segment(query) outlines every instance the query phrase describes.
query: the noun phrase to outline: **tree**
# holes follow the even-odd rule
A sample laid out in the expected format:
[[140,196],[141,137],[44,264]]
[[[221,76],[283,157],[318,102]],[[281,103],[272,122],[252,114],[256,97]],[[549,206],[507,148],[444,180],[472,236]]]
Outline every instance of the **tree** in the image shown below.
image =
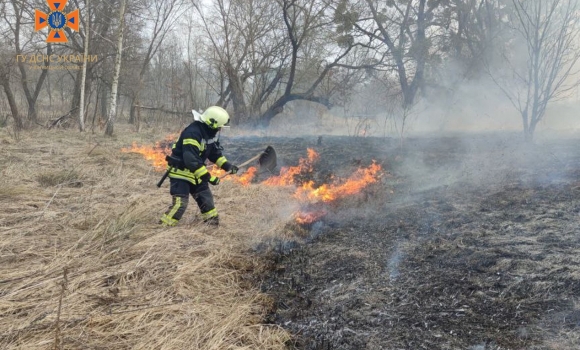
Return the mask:
[[[22,87],[28,104],[28,118],[33,121],[37,121],[36,103],[43,86],[45,80],[47,76],[50,63],[48,60],[44,66],[33,90],[30,88],[29,83],[28,71],[23,59],[18,59],[17,63],[21,76]],[[22,31],[23,31],[22,24],[28,21],[32,22],[32,19],[27,11],[29,4],[23,1],[11,0],[12,8],[14,16],[14,21],[9,20],[5,15],[5,18],[11,30],[13,35],[15,51],[18,57],[24,57],[26,53],[30,53],[21,41]],[[52,53],[52,48],[51,44],[46,44],[46,56],[50,56]]]
[[155,56],[167,34],[174,28],[177,19],[182,13],[185,8],[183,0],[155,0],[144,2],[139,12],[145,17],[142,28],[151,28],[151,31],[147,46],[141,55],[142,59],[138,73],[137,81],[132,92],[131,101],[130,117],[129,122],[134,123],[139,122],[138,113],[138,108],[140,95],[143,88],[145,74],[150,65],[151,60]]
[[[84,108],[90,107],[93,88],[93,84],[96,80],[95,93],[95,98],[98,103],[94,103],[93,118],[93,123],[98,113],[104,119],[108,117],[107,104],[109,99],[112,75],[114,64],[109,64],[109,58],[114,57],[116,52],[115,27],[115,14],[118,8],[118,1],[86,1],[73,0],[76,7],[80,9],[83,29],[78,35],[69,34],[69,44],[60,46],[62,54],[82,54],[85,50],[85,44],[89,44],[88,49],[88,55],[92,57],[98,57],[97,61],[92,60],[79,63],[79,68],[75,72],[65,73],[75,82],[70,86],[74,89],[70,92],[70,110],[75,111],[74,115],[80,120],[81,98],[81,90],[83,90]],[[52,76],[56,75],[59,80],[63,78],[59,71],[52,71]],[[86,64],[86,73],[84,73],[84,84],[82,89],[83,72],[85,71],[84,64]],[[85,42],[85,33],[89,34],[88,42]],[[85,110],[84,121],[89,111]],[[63,87],[59,85],[54,89],[62,89]]]
[[344,5],[340,7],[341,16],[351,20],[344,27],[345,32],[349,32],[358,37],[362,34],[372,40],[379,41],[383,45],[373,47],[373,50],[382,51],[381,55],[389,54],[385,68],[395,73],[398,79],[402,99],[403,107],[408,108],[414,104],[417,93],[423,86],[425,75],[425,70],[434,46],[434,41],[440,33],[433,20],[435,11],[443,1],[439,0],[428,1],[424,0],[393,0],[387,1],[365,0],[366,7],[358,3],[347,7],[348,2],[344,0]]
[[126,0],[121,0],[119,11],[119,26],[117,36],[117,50],[115,58],[114,73],[112,81],[110,98],[109,101],[109,108],[105,131],[105,135],[109,136],[113,135],[115,119],[117,111],[117,93],[119,82],[119,77],[120,75],[123,50],[123,43],[125,22]]
[[[266,127],[274,117],[283,111],[284,106],[292,101],[303,100],[330,106],[331,94],[338,90],[324,85],[345,83],[337,79],[326,79],[330,72],[339,68],[358,69],[361,61],[352,57],[363,57],[357,49],[360,44],[336,36],[336,28],[331,9],[335,1],[280,0],[276,1],[258,0],[214,0],[214,5],[207,14],[198,7],[211,52],[207,59],[215,68],[215,81],[214,90],[219,94],[217,104],[226,106],[231,103],[234,110],[235,122],[256,122]],[[334,75],[347,79],[349,75]],[[346,59],[352,59],[346,64]]]
[[[79,125],[80,131],[84,131],[85,127],[85,111],[84,107],[85,93],[85,86],[87,67],[87,60],[84,58],[82,67],[82,74],[80,86],[81,90],[80,92],[79,113]],[[88,13],[87,18],[84,22],[84,33],[85,31],[84,40],[84,57],[88,57],[89,53],[90,22],[90,13]],[[85,11],[90,12],[90,0],[86,0]]]
[[512,104],[517,110],[522,118],[524,137],[526,141],[532,141],[537,125],[544,117],[549,103],[554,100],[563,97],[578,85],[579,81],[575,78],[576,70],[576,65],[580,57],[579,37],[580,29],[580,21],[578,15],[578,5],[576,0],[511,0],[511,17],[509,22],[515,24],[515,31],[510,52],[503,52],[502,57],[507,64],[503,70],[504,76],[499,77],[493,72],[492,77]]
[[438,45],[441,54],[454,70],[460,69],[456,77],[445,76],[454,85],[460,85],[460,80],[478,78],[481,74],[485,74],[485,63],[492,55],[494,46],[500,46],[505,45],[505,38],[501,36],[501,23],[505,6],[504,5],[505,0],[450,0],[441,10],[434,14],[433,24],[439,26],[444,29],[446,34]]
[[443,12],[450,2],[441,0],[392,0],[386,1],[370,0],[358,1],[342,0],[336,11],[336,17],[342,19],[341,31],[345,34],[349,34],[356,40],[366,37],[368,41],[366,47],[380,59],[381,64],[374,68],[383,71],[382,76],[387,85],[393,85],[389,82],[395,78],[398,84],[396,94],[391,93],[391,98],[400,101],[401,106],[400,115],[393,116],[401,121],[395,125],[403,143],[407,120],[417,102],[417,96],[420,89],[424,91],[427,68],[430,63],[434,65],[440,61],[440,45],[446,29],[441,27],[441,22],[435,19],[438,11]]
[[[348,36],[336,36],[337,28],[332,12],[328,10],[331,3],[327,2],[292,0],[277,0],[282,12],[282,17],[290,47],[290,55],[288,65],[284,67],[285,77],[285,83],[282,92],[260,117],[259,121],[261,125],[267,126],[276,115],[282,112],[283,108],[287,103],[298,100],[303,100],[319,103],[327,107],[331,107],[330,96],[322,92],[321,85],[332,70],[336,68],[361,69],[367,69],[376,65],[376,62],[368,63],[366,55],[362,55],[360,60],[354,60],[355,64],[344,64],[345,60],[359,53],[356,49],[360,47],[369,47],[369,43],[355,41]],[[329,91],[336,91],[333,89],[325,89]]]
[[0,83],[7,98],[11,113],[15,123],[15,127],[18,131],[23,128],[23,123],[20,117],[16,100],[11,88],[10,84],[11,76],[11,65],[13,62],[13,60],[7,57],[6,53],[0,53]]
[[[23,128],[23,124],[19,114],[18,107],[14,94],[10,85],[12,71],[12,67],[14,63],[14,52],[11,50],[5,50],[0,53],[0,83],[7,98],[11,113],[14,120],[16,129],[18,130]],[[11,46],[9,43],[9,31],[4,29],[2,25],[0,33],[0,41],[1,45],[7,48]],[[0,18],[6,18],[6,3],[0,3]]]
[[254,115],[259,115],[262,110],[262,106],[269,98],[281,80],[283,66],[289,54],[283,28],[277,20],[278,5],[270,0],[215,0],[209,8],[196,7],[201,19],[209,53],[206,58],[214,68],[217,74],[217,84],[210,84],[218,95],[217,105],[226,105],[232,102],[236,123],[245,122]]

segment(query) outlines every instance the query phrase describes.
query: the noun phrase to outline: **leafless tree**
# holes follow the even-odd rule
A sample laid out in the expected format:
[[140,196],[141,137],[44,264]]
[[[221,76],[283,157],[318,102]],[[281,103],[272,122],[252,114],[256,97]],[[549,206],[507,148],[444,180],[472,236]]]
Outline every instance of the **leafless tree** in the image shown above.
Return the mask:
[[[80,92],[79,115],[79,127],[81,132],[85,130],[85,86],[87,67],[87,60],[85,59],[82,66],[82,74],[80,86],[81,90]],[[88,57],[89,53],[90,31],[90,13],[87,13],[87,20],[83,20],[84,28],[84,58]],[[90,0],[86,0],[85,11],[90,12],[90,4]]]
[[198,102],[197,92],[200,78],[199,77],[200,63],[201,59],[197,53],[200,48],[197,38],[194,33],[194,20],[191,16],[187,16],[186,21],[183,25],[187,28],[186,57],[184,62],[184,66],[188,81],[188,103],[193,109],[202,104]]
[[235,122],[245,122],[252,115],[260,113],[262,105],[266,102],[281,80],[283,66],[289,54],[284,35],[284,29],[280,24],[277,17],[277,3],[267,0],[214,0],[209,8],[198,6],[196,8],[201,19],[209,53],[206,58],[213,65],[217,75],[217,81],[209,84],[219,96],[216,104],[226,105],[231,101],[235,114]]
[[183,0],[154,0],[152,1],[146,1],[140,4],[133,10],[138,12],[143,21],[140,28],[144,28],[146,33],[150,31],[144,38],[146,45],[140,56],[140,62],[135,84],[131,90],[131,106],[129,123],[139,123],[139,109],[138,109],[140,97],[143,87],[145,74],[150,65],[152,59],[156,54],[168,33],[174,29],[178,18],[185,13],[188,8]]
[[[11,113],[14,120],[16,129],[23,129],[23,123],[20,117],[16,100],[10,84],[12,76],[12,68],[15,64],[14,59],[15,59],[14,50],[8,49],[13,46],[10,45],[11,31],[7,29],[7,26],[0,26],[0,43],[5,49],[0,54],[0,83],[7,98]],[[0,3],[0,18],[6,19],[7,13],[7,8],[6,10],[7,3]]]
[[342,10],[344,16],[348,18],[347,13],[355,14],[351,21],[350,25],[345,27],[355,33],[359,33],[379,41],[384,45],[374,48],[389,54],[388,66],[397,76],[403,97],[402,102],[404,107],[409,107],[413,105],[418,91],[423,86],[426,66],[433,48],[435,39],[439,33],[433,21],[434,13],[443,1],[439,0],[428,1],[424,0],[415,0],[409,1],[395,0],[387,1],[365,0],[366,7],[356,3],[350,7],[344,6]]
[[361,60],[346,60],[353,57],[364,58],[358,43],[337,37],[332,8],[337,6],[334,0],[280,0],[275,2],[263,0],[214,0],[212,9],[204,13],[207,8],[197,7],[201,17],[211,54],[206,59],[214,63],[216,84],[211,84],[219,97],[217,103],[223,105],[232,104],[236,122],[257,122],[265,126],[282,111],[287,103],[298,100],[310,101],[330,106],[331,95],[336,93],[339,86],[347,86],[346,81],[353,77],[348,74],[335,74],[333,78],[328,77],[333,70],[352,70],[361,68]]
[[477,78],[486,71],[483,69],[485,61],[493,51],[494,45],[502,46],[504,42],[500,35],[504,4],[505,0],[450,0],[443,10],[434,13],[433,26],[439,26],[446,31],[439,49],[446,58],[452,59],[454,65],[459,65],[462,70],[458,79],[468,78]]
[[[33,8],[27,1],[11,0],[12,9],[13,13],[13,17],[5,16],[5,19],[12,33],[14,41],[13,42],[16,54],[19,57],[26,56],[26,54],[35,53],[27,40],[22,40],[24,36],[23,33],[24,29],[23,24],[27,22],[32,22],[33,18],[30,10]],[[48,73],[49,61],[43,63],[43,68],[33,89],[29,85],[30,79],[25,61],[21,59],[16,61],[20,72],[22,86],[28,105],[28,118],[35,122],[37,118],[36,103]],[[51,44],[46,44],[46,55],[49,56],[53,53]]]
[[519,113],[522,119],[525,140],[532,141],[537,125],[545,116],[548,104],[552,101],[563,97],[579,84],[576,74],[578,69],[577,64],[580,57],[580,20],[578,12],[579,8],[576,0],[511,0],[512,8],[510,23],[515,23],[516,34],[512,40],[512,49],[508,52],[504,52],[502,57],[507,64],[506,75],[501,76],[497,73],[490,71],[492,77]]
[[[114,66],[114,59],[117,47],[115,37],[117,25],[116,16],[120,1],[89,1],[73,0],[73,4],[80,10],[83,27],[87,26],[91,31],[86,31],[89,35],[89,47],[88,55],[98,59],[86,62],[86,70],[84,86],[84,96],[85,120],[92,105],[93,123],[97,117],[107,120],[108,115],[107,111]],[[81,90],[81,85],[83,69],[79,69],[68,74],[74,83],[70,98],[70,110],[80,112]],[[63,54],[79,54],[84,53],[85,45],[85,32],[84,28],[81,32],[69,35],[69,44],[60,48]],[[57,85],[56,89],[61,88]],[[50,72],[54,74],[59,72]]]
[[114,73],[111,88],[111,93],[109,101],[109,108],[107,121],[105,131],[105,135],[109,136],[113,135],[115,119],[117,111],[117,93],[123,53],[123,40],[124,36],[125,22],[126,0],[121,0],[119,11],[119,26],[117,36],[117,50],[115,58]]
[[14,63],[14,58],[9,56],[5,53],[0,53],[0,83],[7,98],[11,113],[15,123],[15,127],[19,130],[23,128],[23,123],[20,117],[16,100],[14,94],[10,85],[11,75],[11,67]]
[[[290,45],[290,55],[288,64],[284,69],[286,73],[284,85],[281,94],[269,106],[259,119],[260,124],[267,126],[274,117],[281,112],[286,104],[293,101],[300,100],[315,102],[330,107],[331,105],[330,98],[321,87],[330,72],[335,68],[360,69],[366,69],[377,64],[367,60],[367,55],[363,54],[352,64],[347,64],[346,60],[360,53],[357,49],[361,47],[365,48],[369,46],[368,41],[356,41],[349,37],[337,36],[337,24],[332,11],[337,6],[329,1],[278,0],[277,2],[281,8],[283,22],[285,26],[287,39]],[[304,61],[301,57],[309,58]]]

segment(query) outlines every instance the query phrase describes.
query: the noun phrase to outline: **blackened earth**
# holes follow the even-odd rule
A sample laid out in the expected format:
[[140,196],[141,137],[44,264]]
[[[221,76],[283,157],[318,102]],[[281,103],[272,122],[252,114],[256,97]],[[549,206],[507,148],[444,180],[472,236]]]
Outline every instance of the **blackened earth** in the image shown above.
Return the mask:
[[[328,214],[316,223],[306,226],[289,224],[298,238],[291,242],[269,242],[271,269],[261,280],[261,288],[275,299],[276,307],[268,320],[294,333],[293,349],[580,349],[580,148],[578,139],[562,139],[525,144],[517,134],[494,135],[490,134],[432,138],[408,138],[401,150],[399,139],[384,138],[324,137],[300,138],[235,138],[222,140],[229,158],[241,162],[271,145],[277,150],[279,167],[298,164],[298,159],[306,157],[306,148],[315,149],[321,156],[313,174],[303,174],[304,178],[321,184],[330,180],[331,176],[346,177],[358,167],[366,167],[374,160],[382,165],[386,173],[379,182],[368,187],[362,193],[324,207]],[[263,247],[257,247],[255,252],[264,253]],[[260,179],[272,175],[262,172]]]

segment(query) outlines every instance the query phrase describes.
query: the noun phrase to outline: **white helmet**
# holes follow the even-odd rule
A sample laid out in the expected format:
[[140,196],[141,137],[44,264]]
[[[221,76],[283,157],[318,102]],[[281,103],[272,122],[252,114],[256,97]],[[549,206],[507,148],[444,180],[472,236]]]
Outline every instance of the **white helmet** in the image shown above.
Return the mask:
[[229,115],[227,111],[221,107],[217,106],[212,106],[208,108],[200,115],[200,120],[208,125],[210,128],[215,129],[219,128],[223,126],[229,122]]

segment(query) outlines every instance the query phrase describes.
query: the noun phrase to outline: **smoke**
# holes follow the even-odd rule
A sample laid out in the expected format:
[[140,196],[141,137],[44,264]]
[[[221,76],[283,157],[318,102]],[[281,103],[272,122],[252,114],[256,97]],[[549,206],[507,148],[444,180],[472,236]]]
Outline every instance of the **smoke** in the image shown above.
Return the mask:
[[388,257],[387,262],[387,266],[388,276],[390,281],[396,281],[400,274],[399,267],[404,257],[404,254],[401,249],[399,244],[396,244],[394,252]]
[[[427,134],[479,133],[508,131],[523,132],[523,122],[520,114],[490,76],[482,76],[475,80],[459,80],[439,81],[445,87],[442,92],[433,91],[416,105],[413,111],[417,116],[415,122],[409,126],[408,135]],[[552,101],[548,106],[545,117],[538,127],[537,133],[540,137],[563,133],[568,135],[580,132],[580,118],[577,111],[580,106],[580,98],[576,94],[569,99]]]
[[[400,105],[400,99],[395,95],[396,91],[372,82],[362,82],[358,89],[351,92],[351,99],[348,105],[334,107],[330,109],[315,103],[304,101],[295,101],[287,104],[282,112],[273,119],[267,129],[246,128],[237,125],[231,132],[238,134],[266,137],[293,136],[313,136],[324,135],[370,137],[391,137],[395,138],[431,135],[453,135],[461,133],[515,132],[523,134],[523,124],[521,115],[489,74],[481,74],[476,77],[465,78],[465,73],[459,65],[448,63],[438,74],[434,83],[428,82],[428,86],[416,98],[417,103],[409,110],[403,125],[403,111]],[[577,112],[580,107],[580,92],[573,92],[567,99],[550,101],[545,116],[538,126],[534,137],[580,136],[580,117]]]
[[[460,61],[447,58],[439,65],[432,62],[427,71],[423,88],[417,93],[415,105],[409,109],[409,115],[404,115],[401,105],[400,88],[397,77],[392,74],[378,74],[366,76],[354,89],[340,99],[339,103],[329,110],[319,105],[302,101],[293,102],[284,107],[284,113],[275,118],[272,125],[278,134],[294,130],[303,135],[330,135],[403,137],[428,134],[443,135],[462,133],[503,132],[523,132],[522,116],[516,107],[519,98],[526,95],[526,85],[521,78],[527,76],[529,56],[527,42],[518,36],[518,31],[506,29],[492,35],[496,40],[485,53],[485,61],[475,59],[471,62],[465,58]],[[580,105],[580,91],[576,88],[563,98],[550,101],[545,116],[538,126],[535,136],[549,137],[580,134],[580,117],[577,112]],[[413,69],[408,70],[408,79],[413,77]]]

